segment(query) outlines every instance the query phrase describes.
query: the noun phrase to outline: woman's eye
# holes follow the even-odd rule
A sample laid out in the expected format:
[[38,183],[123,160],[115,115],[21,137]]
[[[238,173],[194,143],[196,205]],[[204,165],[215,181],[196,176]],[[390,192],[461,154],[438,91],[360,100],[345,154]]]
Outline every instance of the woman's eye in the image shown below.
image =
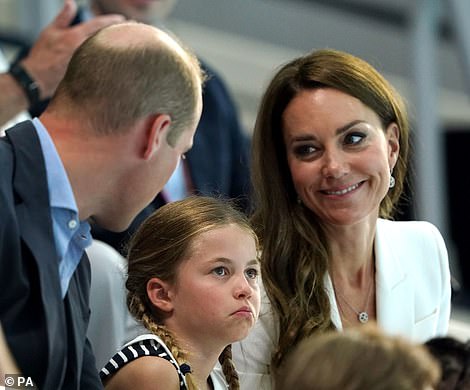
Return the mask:
[[367,136],[364,134],[359,132],[356,132],[346,135],[345,139],[345,143],[348,145],[353,145],[358,144]]
[[317,148],[312,145],[299,145],[294,148],[294,153],[298,156],[303,157],[308,156],[316,152]]
[[224,267],[218,267],[214,269],[213,268],[212,273],[213,273],[218,276],[226,276],[228,273],[227,269]]
[[245,272],[246,276],[251,279],[256,279],[258,277],[259,273],[259,271],[257,269],[253,268],[249,269],[248,268]]

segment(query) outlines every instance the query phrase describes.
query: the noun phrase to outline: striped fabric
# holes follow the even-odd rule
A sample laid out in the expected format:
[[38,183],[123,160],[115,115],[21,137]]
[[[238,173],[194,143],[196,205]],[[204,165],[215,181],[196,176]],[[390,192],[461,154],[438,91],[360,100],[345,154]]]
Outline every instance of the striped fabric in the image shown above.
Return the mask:
[[103,382],[117,372],[121,367],[130,362],[144,356],[156,356],[167,360],[174,366],[178,373],[180,380],[180,390],[187,390],[184,380],[184,375],[190,371],[189,365],[185,364],[179,366],[177,362],[174,359],[157,340],[152,338],[150,339],[141,340],[126,346],[120,351],[116,353],[100,371],[100,377]]

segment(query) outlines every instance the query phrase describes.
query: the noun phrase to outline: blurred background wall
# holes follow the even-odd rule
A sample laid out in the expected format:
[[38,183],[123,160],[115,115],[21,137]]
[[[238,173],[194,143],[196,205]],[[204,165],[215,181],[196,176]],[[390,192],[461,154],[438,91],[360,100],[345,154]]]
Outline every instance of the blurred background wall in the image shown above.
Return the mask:
[[[470,1],[465,0],[180,0],[166,25],[219,72],[227,82],[237,103],[247,133],[251,134],[259,100],[263,90],[273,73],[280,65],[294,57],[313,49],[327,47],[348,51],[367,60],[386,76],[407,99],[414,129],[414,177],[413,203],[402,217],[428,220],[436,224],[444,234],[449,250],[453,274],[470,292],[470,241],[467,234],[470,217],[469,162],[465,157],[470,151],[470,125],[469,84],[470,32],[462,21],[470,16]],[[10,41],[32,41],[43,26],[50,22],[62,4],[62,0],[0,0],[0,35]]]

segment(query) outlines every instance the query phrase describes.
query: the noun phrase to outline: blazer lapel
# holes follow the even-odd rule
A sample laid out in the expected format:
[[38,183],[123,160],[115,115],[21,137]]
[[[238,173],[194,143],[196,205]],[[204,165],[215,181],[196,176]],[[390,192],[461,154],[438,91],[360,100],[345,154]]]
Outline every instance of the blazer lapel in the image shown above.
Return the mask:
[[399,259],[394,249],[393,244],[386,240],[387,234],[387,230],[386,221],[378,220],[377,225],[375,241],[376,271],[376,290],[377,322],[387,333],[408,335],[414,324],[414,297],[412,293],[413,289],[411,285],[411,281],[404,271]]
[[[46,176],[42,154],[39,141],[31,123],[18,124],[18,129],[7,133],[14,150],[16,169],[14,180],[14,188],[18,196],[17,215],[21,231],[22,238],[33,255],[36,262],[39,276],[41,294],[47,326],[49,361],[66,358],[66,343],[54,341],[61,340],[66,340],[65,323],[65,315],[61,296],[58,269],[58,259],[53,236]],[[45,383],[60,383],[65,371],[52,370]],[[51,377],[52,374],[57,375],[56,379]]]
[[343,328],[340,314],[339,312],[335,294],[331,278],[327,271],[324,277],[324,283],[327,294],[329,298],[331,309],[331,319],[335,327],[339,330],[343,330]]

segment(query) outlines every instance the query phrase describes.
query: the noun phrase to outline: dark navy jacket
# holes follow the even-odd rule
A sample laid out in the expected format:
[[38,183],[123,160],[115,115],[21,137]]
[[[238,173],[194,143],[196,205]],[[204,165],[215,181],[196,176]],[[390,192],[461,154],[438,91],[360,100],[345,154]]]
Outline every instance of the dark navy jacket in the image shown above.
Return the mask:
[[89,313],[90,265],[85,253],[73,275],[66,296],[62,300],[58,266],[58,260],[53,233],[45,164],[38,137],[32,123],[26,120],[6,132],[6,138],[0,139],[0,283],[2,290],[0,297],[0,319],[8,344],[23,375],[31,377],[40,390],[59,390],[98,389],[102,388],[95,366],[95,360],[86,337]]

